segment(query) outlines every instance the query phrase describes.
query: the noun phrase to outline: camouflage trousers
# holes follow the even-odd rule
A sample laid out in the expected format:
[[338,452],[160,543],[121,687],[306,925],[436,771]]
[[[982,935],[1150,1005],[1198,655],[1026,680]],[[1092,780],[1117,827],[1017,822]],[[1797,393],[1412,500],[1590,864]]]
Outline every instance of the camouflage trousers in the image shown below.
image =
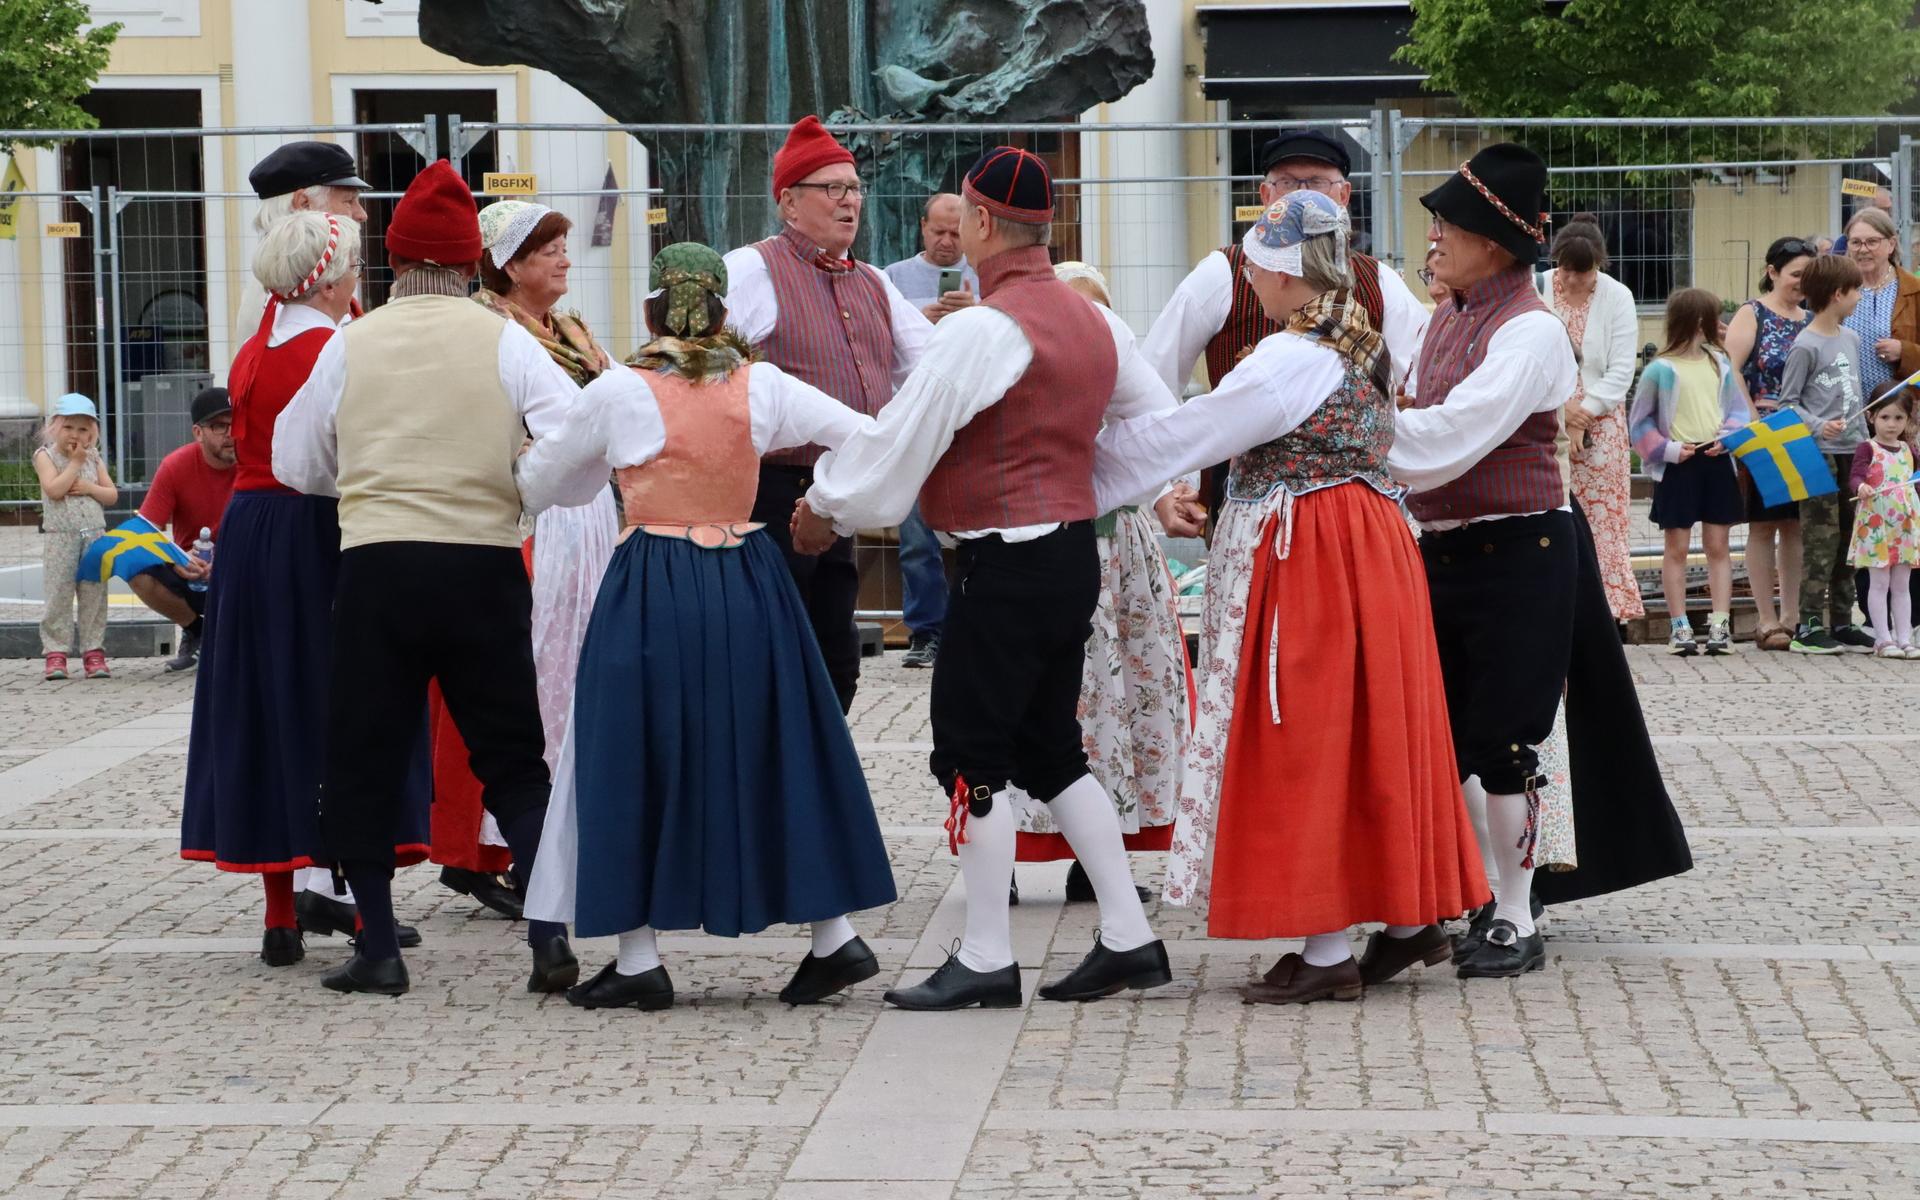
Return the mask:
[[1855,593],[1854,571],[1846,556],[1853,528],[1855,500],[1846,484],[1851,466],[1851,457],[1827,456],[1828,465],[1840,487],[1839,492],[1800,502],[1800,516],[1804,553],[1804,574],[1800,591],[1800,616],[1802,623],[1820,623],[1830,629],[1851,625]]

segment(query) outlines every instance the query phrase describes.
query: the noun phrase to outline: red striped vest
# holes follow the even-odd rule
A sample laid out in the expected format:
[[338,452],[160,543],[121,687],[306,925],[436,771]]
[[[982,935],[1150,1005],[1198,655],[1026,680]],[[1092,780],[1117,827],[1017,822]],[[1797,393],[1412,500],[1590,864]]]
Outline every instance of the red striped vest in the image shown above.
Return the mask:
[[[1548,511],[1567,504],[1567,488],[1556,452],[1561,416],[1557,408],[1529,416],[1512,435],[1459,478],[1438,488],[1408,496],[1408,510],[1421,522],[1460,520],[1503,514],[1524,514]],[[1457,303],[1441,305],[1428,328],[1417,365],[1417,409],[1443,404],[1453,388],[1483,363],[1490,339],[1505,322],[1525,313],[1548,311],[1534,289],[1531,268],[1522,267],[1495,275],[1468,290]]]
[[946,532],[969,532],[1090,519],[1096,515],[1092,485],[1094,442],[1117,381],[1117,354],[1107,322],[1095,305],[1055,278],[1045,246],[1003,252],[978,265],[982,303],[1013,318],[1033,348],[1033,360],[1023,375],[1000,400],[960,428],[923,486],[919,507],[928,526]]
[[[753,245],[769,268],[777,305],[776,327],[757,347],[765,360],[866,415],[873,416],[892,398],[893,349],[890,301],[878,271],[863,262],[846,272],[827,271],[814,264],[818,249],[790,227],[781,234]],[[810,467],[825,449],[812,444],[768,454],[763,462]]]
[[[1226,322],[1206,347],[1205,358],[1210,386],[1214,387],[1264,338],[1283,327],[1265,316],[1257,296],[1244,276],[1245,256],[1240,243],[1221,248],[1229,264],[1232,282],[1232,303]],[[1355,282],[1356,295],[1377,330],[1383,331],[1383,297],[1377,260],[1359,253],[1350,253],[1349,260]]]

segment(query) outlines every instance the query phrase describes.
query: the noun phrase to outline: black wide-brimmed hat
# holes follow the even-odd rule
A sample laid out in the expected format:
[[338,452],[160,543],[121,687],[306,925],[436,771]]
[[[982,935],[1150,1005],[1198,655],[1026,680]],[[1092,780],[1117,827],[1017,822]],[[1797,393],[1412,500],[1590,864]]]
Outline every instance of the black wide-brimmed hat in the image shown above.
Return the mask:
[[1547,166],[1537,154],[1515,143],[1498,143],[1483,148],[1441,184],[1420,198],[1425,208],[1448,223],[1493,241],[1530,266],[1538,257],[1545,238]]

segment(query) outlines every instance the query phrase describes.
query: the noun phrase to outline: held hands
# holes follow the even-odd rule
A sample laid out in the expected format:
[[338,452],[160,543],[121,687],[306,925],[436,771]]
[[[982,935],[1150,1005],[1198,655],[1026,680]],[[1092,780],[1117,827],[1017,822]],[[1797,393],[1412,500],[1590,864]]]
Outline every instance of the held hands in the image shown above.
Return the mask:
[[796,503],[794,512],[790,522],[790,537],[796,552],[808,555],[818,555],[831,547],[837,536],[831,521],[814,512],[803,495]]
[[1574,431],[1583,431],[1591,429],[1595,422],[1595,418],[1583,408],[1578,400],[1570,400],[1563,407],[1563,420],[1568,429]]
[[1155,514],[1167,535],[1171,537],[1197,537],[1203,534],[1207,512],[1194,490],[1183,482],[1161,497],[1154,505]]

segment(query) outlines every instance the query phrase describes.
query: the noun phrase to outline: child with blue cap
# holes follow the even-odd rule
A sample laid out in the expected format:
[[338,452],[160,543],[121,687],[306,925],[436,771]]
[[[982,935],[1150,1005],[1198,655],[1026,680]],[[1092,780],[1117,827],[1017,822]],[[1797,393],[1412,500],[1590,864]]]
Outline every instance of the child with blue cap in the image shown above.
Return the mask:
[[116,502],[118,494],[99,451],[100,423],[94,401],[77,393],[68,393],[56,400],[33,463],[41,487],[43,507],[43,584],[44,606],[41,631],[46,681],[68,679],[68,651],[81,653],[86,679],[110,677],[103,646],[106,621],[106,584],[98,581],[76,582],[77,567],[89,544],[105,532],[105,507]]

